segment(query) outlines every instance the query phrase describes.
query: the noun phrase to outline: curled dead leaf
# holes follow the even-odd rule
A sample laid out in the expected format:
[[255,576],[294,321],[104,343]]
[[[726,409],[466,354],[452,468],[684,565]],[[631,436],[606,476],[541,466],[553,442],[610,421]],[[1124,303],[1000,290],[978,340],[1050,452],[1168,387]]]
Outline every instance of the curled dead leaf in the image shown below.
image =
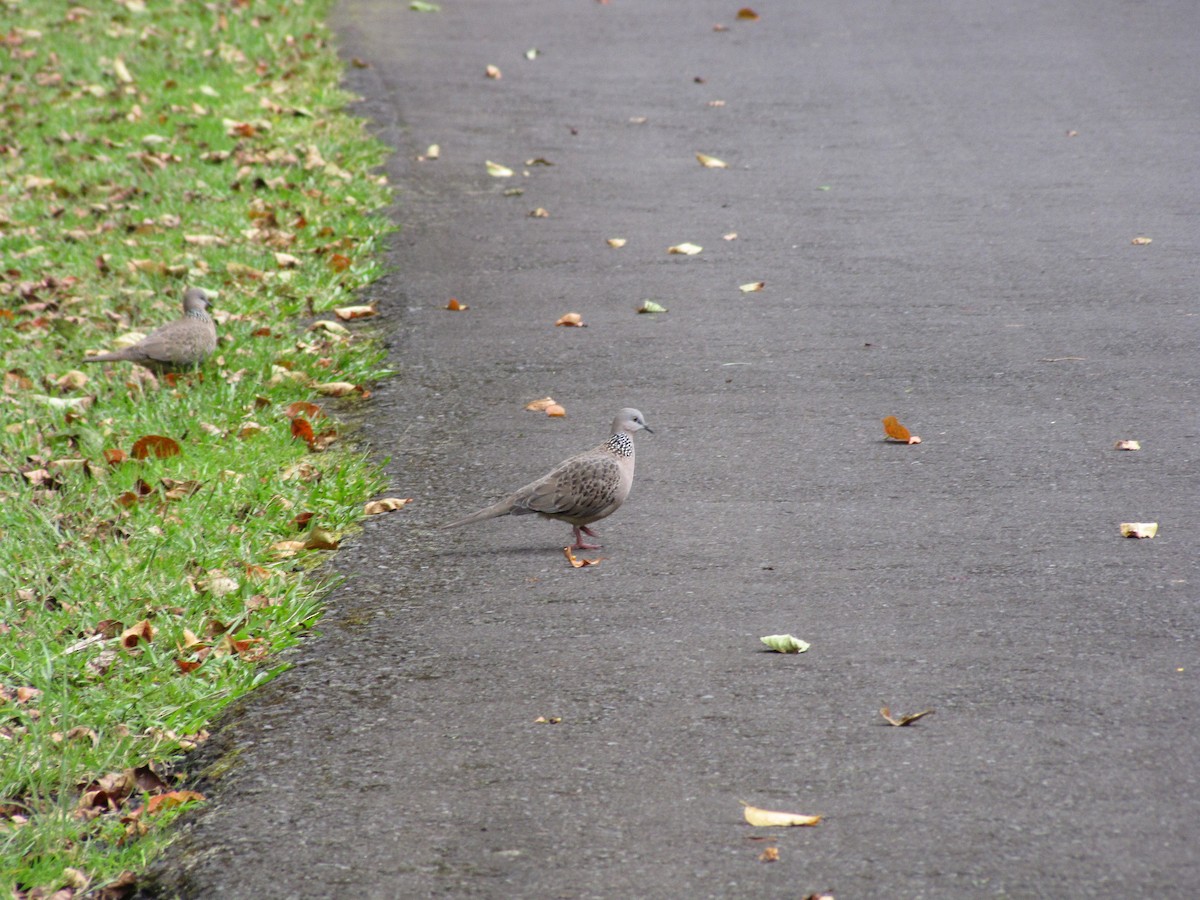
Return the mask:
[[308,401],[295,401],[284,408],[284,415],[290,418],[294,418],[298,416],[305,416],[311,418],[324,418],[324,414],[320,406]]
[[1122,440],[1116,442],[1113,449],[1125,451],[1136,451],[1141,449],[1139,440]]
[[581,314],[576,312],[570,312],[560,317],[555,323],[555,326],[578,327],[586,327]]
[[490,177],[503,178],[507,178],[512,177],[514,173],[512,169],[489,160],[485,162],[487,173]]
[[605,557],[598,557],[590,559],[576,557],[573,552],[571,546],[563,547],[564,553],[570,565],[576,569],[598,565]]
[[685,242],[669,247],[667,252],[670,254],[685,255],[689,256],[698,254],[702,251],[702,247],[693,243]]
[[1141,246],[1148,245],[1152,243],[1152,239],[1148,237],[1140,236],[1135,237],[1131,240],[1131,244]]
[[333,532],[323,528],[315,527],[309,533],[309,537],[304,543],[304,549],[329,550],[336,550],[339,544],[339,540]]
[[745,293],[762,291],[765,286],[765,281],[757,281],[754,282],[743,284],[739,286],[739,290]]
[[703,153],[697,152],[695,155],[698,162],[705,168],[715,168],[724,169],[728,168],[728,164],[724,161],[718,158]]
[[1158,526],[1158,522],[1126,522],[1120,524],[1120,528],[1122,536],[1129,538],[1149,539],[1155,537],[1157,532]]
[[668,312],[668,309],[654,300],[646,299],[642,303],[636,310],[638,314],[659,314]]
[[766,847],[757,859],[763,862],[775,862],[779,860],[779,852],[777,847],[773,846]]
[[404,508],[413,501],[413,498],[392,498],[384,498],[367,502],[364,507],[364,515],[369,516],[373,516],[392,511],[400,510]]
[[936,710],[928,709],[919,712],[896,717],[891,714],[889,707],[885,706],[879,710],[881,716],[890,724],[898,727],[907,726],[927,715],[933,714]]
[[453,311],[464,311],[469,309],[470,307],[462,303],[458,299],[451,297],[445,308],[446,310]]
[[156,633],[154,628],[148,620],[144,619],[124,631],[120,635],[120,644],[127,652],[138,652],[138,643],[144,641],[148,643],[152,641]]
[[529,217],[538,218],[548,218],[550,214],[545,208],[539,207],[533,210],[529,213]]
[[485,69],[485,73],[488,78],[495,80],[499,80],[503,77],[500,69],[496,65],[488,64]]
[[566,410],[562,405],[555,403],[547,406],[545,412],[548,417],[566,417]]
[[779,634],[760,637],[760,641],[770,649],[780,653],[801,653],[809,650],[810,644],[790,634]]
[[610,238],[605,241],[611,248],[619,248],[624,247],[627,243],[627,239],[623,238]]
[[356,385],[346,382],[328,382],[314,385],[314,390],[318,393],[324,396],[342,397],[357,392],[361,393],[361,389]]
[[206,799],[204,795],[198,792],[189,790],[175,790],[153,796],[147,801],[146,808],[147,814],[152,814],[160,810],[177,807],[189,803],[200,802]]
[[556,404],[552,397],[548,396],[544,398],[530,402],[523,408],[527,411],[534,411],[543,412],[549,407]]
[[757,827],[774,827],[813,826],[819,823],[822,817],[819,815],[813,816],[766,810],[750,805],[744,801],[740,801],[744,808],[744,818],[751,825]]
[[739,9],[736,15],[737,19],[745,21],[758,21],[760,18],[759,14],[749,7],[744,7]]
[[887,416],[882,421],[887,438],[894,441],[909,444],[917,444],[921,443],[921,439],[911,434],[907,428],[901,424],[895,416]]

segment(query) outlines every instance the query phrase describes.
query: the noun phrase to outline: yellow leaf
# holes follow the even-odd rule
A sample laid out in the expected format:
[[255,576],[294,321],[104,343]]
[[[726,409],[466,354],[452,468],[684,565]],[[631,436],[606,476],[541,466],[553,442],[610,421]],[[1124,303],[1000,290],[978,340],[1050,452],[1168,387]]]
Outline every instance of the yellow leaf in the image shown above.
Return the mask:
[[1158,522],[1141,523],[1137,522],[1120,523],[1121,535],[1128,538],[1152,538],[1156,536],[1158,526]]
[[485,162],[488,175],[499,178],[505,178],[512,177],[514,173],[513,170],[490,160]]
[[688,242],[668,247],[668,254],[694,255],[701,252],[703,248],[695,244]]
[[818,824],[823,816],[811,816],[760,809],[742,801],[744,808],[744,818],[750,824],[757,827],[773,827],[812,826]]
[[609,238],[606,242],[611,248],[620,248],[625,246],[628,240],[624,238]]
[[556,404],[552,397],[548,396],[544,398],[530,402],[524,408],[525,410],[543,412],[549,407]]
[[718,158],[705,154],[697,152],[695,155],[699,163],[706,168],[715,168],[724,169],[728,168],[728,164],[724,161]]
[[122,58],[118,57],[113,60],[113,69],[117,80],[124,84],[132,84],[134,79]]

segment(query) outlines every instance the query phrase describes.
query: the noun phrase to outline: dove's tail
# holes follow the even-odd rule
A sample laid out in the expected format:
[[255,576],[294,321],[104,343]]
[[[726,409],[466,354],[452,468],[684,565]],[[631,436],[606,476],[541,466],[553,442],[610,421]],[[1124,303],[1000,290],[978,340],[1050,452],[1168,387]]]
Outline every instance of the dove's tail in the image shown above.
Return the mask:
[[440,526],[444,530],[458,527],[514,513],[513,501],[509,498],[474,513],[462,519]]

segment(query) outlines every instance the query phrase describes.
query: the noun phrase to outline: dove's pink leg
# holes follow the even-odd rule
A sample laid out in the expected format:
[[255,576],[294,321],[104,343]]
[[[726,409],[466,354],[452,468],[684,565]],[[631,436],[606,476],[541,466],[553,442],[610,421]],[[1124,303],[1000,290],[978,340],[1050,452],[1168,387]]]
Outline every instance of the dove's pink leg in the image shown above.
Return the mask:
[[587,526],[583,526],[573,526],[575,542],[571,549],[584,550],[600,549],[601,545],[597,544],[584,543],[581,532],[593,537],[597,537],[596,533]]

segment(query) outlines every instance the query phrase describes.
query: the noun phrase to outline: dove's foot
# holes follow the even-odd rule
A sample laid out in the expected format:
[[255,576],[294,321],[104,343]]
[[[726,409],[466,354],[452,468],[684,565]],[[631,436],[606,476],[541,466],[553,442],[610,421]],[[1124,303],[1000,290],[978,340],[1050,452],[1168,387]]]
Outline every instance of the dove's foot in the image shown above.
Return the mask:
[[596,533],[587,526],[573,526],[575,541],[571,548],[575,550],[592,550],[601,548],[600,544],[592,544],[583,542],[582,532],[592,537],[597,537]]

